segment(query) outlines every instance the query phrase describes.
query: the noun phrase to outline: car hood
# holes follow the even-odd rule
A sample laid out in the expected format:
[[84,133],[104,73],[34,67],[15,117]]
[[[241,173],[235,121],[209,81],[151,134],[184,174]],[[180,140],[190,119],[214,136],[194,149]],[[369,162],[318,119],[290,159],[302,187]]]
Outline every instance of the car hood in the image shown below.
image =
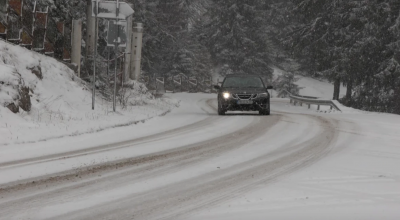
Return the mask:
[[223,88],[222,91],[224,92],[228,92],[234,94],[248,94],[263,93],[267,92],[267,89],[263,88]]

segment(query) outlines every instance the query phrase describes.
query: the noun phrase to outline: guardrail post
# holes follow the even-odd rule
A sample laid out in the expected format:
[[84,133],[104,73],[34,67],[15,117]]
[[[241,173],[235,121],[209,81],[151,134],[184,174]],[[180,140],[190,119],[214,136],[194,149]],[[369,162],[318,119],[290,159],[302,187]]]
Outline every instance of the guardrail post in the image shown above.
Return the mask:
[[308,104],[308,109],[310,109],[311,104]]
[[334,109],[333,108],[333,106],[330,106],[330,110]]
[[300,102],[300,106],[302,106],[302,104],[304,103]]
[[320,106],[319,104],[317,110],[320,110]]

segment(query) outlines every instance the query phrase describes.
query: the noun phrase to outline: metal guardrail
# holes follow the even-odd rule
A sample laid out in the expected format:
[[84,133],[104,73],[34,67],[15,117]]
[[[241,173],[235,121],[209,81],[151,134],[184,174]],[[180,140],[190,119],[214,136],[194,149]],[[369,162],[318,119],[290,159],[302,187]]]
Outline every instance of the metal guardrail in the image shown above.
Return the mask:
[[292,103],[296,106],[298,102],[299,103],[301,107],[303,103],[306,104],[308,104],[308,109],[309,107],[310,109],[311,105],[316,105],[319,107],[316,109],[320,110],[320,107],[321,105],[326,106],[330,106],[332,110],[333,108],[339,111],[341,111],[339,107],[331,100],[323,100],[312,98],[306,98],[293,95],[289,92],[285,90],[285,92],[289,95],[290,101],[290,103]]
[[318,97],[308,96],[297,95],[297,97],[299,97],[309,99],[314,99],[312,100],[318,99]]

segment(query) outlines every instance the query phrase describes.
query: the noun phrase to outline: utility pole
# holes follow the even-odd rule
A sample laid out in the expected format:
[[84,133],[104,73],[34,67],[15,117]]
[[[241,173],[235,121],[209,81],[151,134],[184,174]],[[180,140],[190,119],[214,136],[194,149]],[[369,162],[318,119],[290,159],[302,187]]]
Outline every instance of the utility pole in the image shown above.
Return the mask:
[[92,110],[96,109],[95,108],[95,93],[96,87],[95,89],[96,71],[96,66],[97,48],[97,42],[98,18],[97,19],[98,12],[98,1],[96,1],[95,12],[95,26],[94,43],[94,48],[93,65],[93,82],[92,99]]
[[107,47],[107,81],[108,85],[107,85],[109,89],[109,77],[110,79],[109,74],[109,68],[110,54],[110,49],[111,48]]
[[[116,82],[117,78],[117,74],[118,56],[119,32],[119,28],[117,28],[117,37],[115,43],[115,52],[116,56],[115,61],[114,81],[114,85],[113,102],[113,110],[115,113],[116,109],[116,88],[117,84]],[[118,20],[119,14],[119,0],[117,0],[116,3],[116,22],[117,26],[118,24],[119,18]]]
[[[86,42],[85,41],[86,47],[86,60],[93,56],[94,43],[95,31],[95,18],[96,17],[92,16],[93,10],[93,4],[92,0],[87,0],[87,21]],[[97,12],[97,8],[96,7],[95,12]]]

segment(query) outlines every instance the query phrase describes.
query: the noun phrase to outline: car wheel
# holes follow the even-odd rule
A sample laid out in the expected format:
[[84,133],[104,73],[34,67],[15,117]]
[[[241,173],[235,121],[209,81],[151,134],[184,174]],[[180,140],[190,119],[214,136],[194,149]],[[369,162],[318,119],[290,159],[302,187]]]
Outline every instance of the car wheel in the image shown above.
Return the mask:
[[225,110],[220,102],[218,102],[218,115],[225,115],[226,111],[226,108]]
[[262,115],[270,115],[270,109],[268,108],[269,109],[264,109],[259,111],[259,114]]

